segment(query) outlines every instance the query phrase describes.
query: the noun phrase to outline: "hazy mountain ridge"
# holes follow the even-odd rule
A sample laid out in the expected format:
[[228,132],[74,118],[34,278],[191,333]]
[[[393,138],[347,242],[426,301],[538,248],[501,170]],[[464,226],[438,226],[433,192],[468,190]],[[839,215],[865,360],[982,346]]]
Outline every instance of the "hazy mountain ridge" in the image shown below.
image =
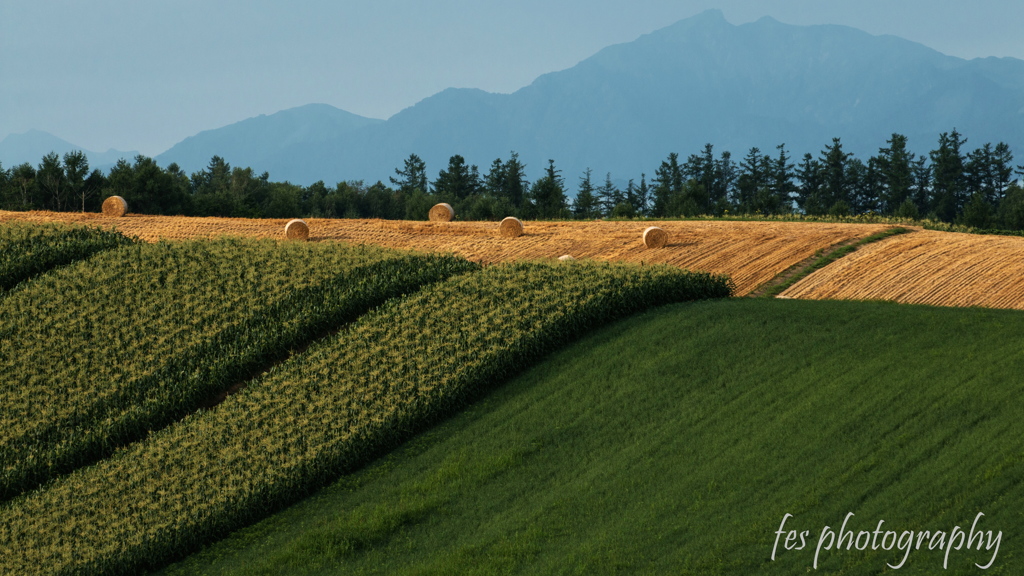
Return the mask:
[[185,139],[155,158],[162,166],[175,162],[189,173],[206,167],[213,155],[219,155],[233,166],[250,166],[259,172],[269,170],[278,158],[287,155],[283,152],[296,143],[317,144],[365,127],[383,123],[383,120],[373,119],[353,114],[326,104],[310,104],[267,115],[262,115],[244,120],[221,128],[205,131]]
[[[296,144],[270,167],[272,174],[295,180],[385,179],[412,152],[424,158],[432,175],[445,166],[450,155],[458,153],[485,169],[492,159],[517,151],[535,174],[553,157],[571,184],[586,167],[621,178],[637,178],[642,171],[650,175],[669,152],[696,153],[708,142],[739,157],[754,145],[769,153],[782,142],[793,155],[816,154],[835,137],[842,138],[846,149],[865,157],[876,152],[894,131],[909,136],[911,147],[922,154],[934,147],[939,134],[956,128],[970,139],[968,147],[1003,140],[1024,155],[1024,61],[1008,58],[962,60],[894,36],[875,36],[844,26],[790,26],[768,18],[740,26],[729,25],[720,12],[710,11],[626,43],[607,47],[572,68],[543,75],[509,96],[474,90],[445,90],[399,113],[383,124],[359,135],[349,134],[316,145]],[[296,157],[303,157],[316,174],[290,170]]]
[[258,172],[269,171],[272,179],[304,184],[358,179],[385,182],[412,152],[422,157],[432,178],[458,153],[485,172],[492,159],[517,151],[534,179],[552,158],[572,189],[583,170],[592,167],[599,178],[609,171],[616,180],[649,176],[670,151],[686,157],[712,142],[717,152],[729,150],[738,158],[754,145],[769,154],[782,142],[796,159],[807,151],[815,155],[835,137],[841,137],[846,150],[864,158],[876,153],[894,131],[907,135],[912,149],[921,154],[935,147],[939,133],[956,129],[969,139],[967,149],[1004,140],[1024,159],[1024,61],[1011,58],[959,59],[895,36],[876,36],[845,26],[792,26],[767,18],[734,27],[719,11],[711,10],[625,43],[609,46],[569,69],[545,74],[513,94],[494,94],[474,89],[448,89],[427,98],[384,121],[365,118],[323,104],[303,106],[193,135],[155,158],[163,165],[176,162],[189,172],[204,168],[215,153],[235,166],[251,166]]
[[86,154],[90,164],[90,169],[98,169],[105,172],[123,158],[130,161],[139,153],[134,151],[121,151],[110,149],[102,153],[90,151],[66,141],[46,132],[38,130],[31,130],[24,133],[7,135],[0,143],[0,164],[6,169],[28,162],[34,167],[38,165],[43,157],[51,152],[55,152],[61,156],[70,151],[79,150]]

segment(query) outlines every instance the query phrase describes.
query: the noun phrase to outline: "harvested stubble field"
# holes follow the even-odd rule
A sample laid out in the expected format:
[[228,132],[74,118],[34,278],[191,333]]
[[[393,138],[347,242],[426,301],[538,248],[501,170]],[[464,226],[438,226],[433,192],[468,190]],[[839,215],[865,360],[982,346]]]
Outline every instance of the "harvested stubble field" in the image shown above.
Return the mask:
[[[313,218],[306,220],[310,229],[310,240],[339,240],[404,249],[451,252],[484,264],[500,261],[558,257],[566,253],[576,258],[670,264],[678,267],[730,276],[735,284],[737,295],[745,295],[790,267],[836,244],[865,237],[891,227],[883,224],[845,224],[778,222],[671,221],[656,223],[669,234],[669,244],[663,249],[645,250],[641,235],[650,222],[526,222],[524,235],[517,238],[501,238],[496,222],[454,222],[442,223],[399,221]],[[0,222],[12,220],[77,222],[116,229],[147,241],[184,239],[230,235],[282,238],[287,219],[208,218],[131,215],[121,218],[110,218],[91,213],[0,212]]]
[[899,235],[868,245],[812,274],[781,293],[779,297],[803,299],[884,300],[906,303],[946,306],[978,306],[996,308],[1024,309],[1024,237],[990,236],[921,230],[908,234]]

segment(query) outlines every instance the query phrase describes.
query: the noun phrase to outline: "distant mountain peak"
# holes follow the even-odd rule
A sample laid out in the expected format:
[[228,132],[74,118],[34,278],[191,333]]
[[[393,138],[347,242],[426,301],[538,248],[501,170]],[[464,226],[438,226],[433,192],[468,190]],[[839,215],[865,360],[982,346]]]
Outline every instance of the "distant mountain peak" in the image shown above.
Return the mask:
[[895,131],[908,137],[911,149],[920,154],[933,148],[939,134],[956,128],[974,143],[1004,141],[1024,157],[1024,61],[1013,59],[966,60],[949,57],[920,44],[891,36],[877,36],[846,26],[801,26],[783,23],[769,16],[739,26],[728,23],[722,11],[713,8],[625,43],[609,46],[569,69],[544,74],[512,94],[494,94],[471,88],[445,89],[381,122],[367,119],[358,127],[323,119],[343,116],[324,105],[310,105],[247,121],[189,139],[157,158],[187,166],[184,143],[194,150],[195,170],[205,166],[212,154],[297,183],[386,179],[413,152],[422,158],[433,176],[456,154],[481,167],[515,150],[534,176],[553,158],[569,183],[586,168],[622,179],[650,176],[667,153],[696,154],[707,143],[738,158],[753,146],[767,152],[783,142],[792,157],[818,153],[836,137],[841,137],[845,150],[866,157],[876,152]]
[[723,12],[718,9],[709,9],[688,18],[683,19],[641,37],[642,38],[652,37],[661,39],[672,38],[676,39],[687,36],[695,32],[714,32],[735,27],[727,21]]
[[760,18],[754,22],[754,24],[761,25],[771,25],[775,26],[780,25],[786,25],[769,15],[765,15]]
[[220,156],[232,165],[258,168],[276,161],[284,149],[297,144],[308,144],[330,140],[348,132],[362,129],[385,121],[360,116],[324,103],[311,103],[249,118],[226,126],[201,132],[182,141],[156,157],[157,162],[167,164],[173,161],[187,171],[195,171],[204,168],[214,155]]
[[722,10],[716,8],[712,8],[703,11],[689,18],[682,20],[685,21],[715,23],[728,23]]

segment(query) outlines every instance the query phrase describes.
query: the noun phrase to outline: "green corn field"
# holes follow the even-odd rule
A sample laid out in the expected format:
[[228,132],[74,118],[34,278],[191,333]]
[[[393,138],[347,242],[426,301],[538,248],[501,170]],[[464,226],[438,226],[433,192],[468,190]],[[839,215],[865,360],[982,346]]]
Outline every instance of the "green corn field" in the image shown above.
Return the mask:
[[53,268],[79,260],[101,251],[129,244],[134,241],[118,233],[90,227],[59,224],[32,224],[12,222],[0,225],[0,295],[27,279]]
[[108,455],[119,446],[138,439],[196,409],[205,400],[246,379],[296,348],[389,299],[428,283],[477,266],[450,256],[419,255],[372,247],[227,239],[178,243],[134,244],[102,252],[88,259],[37,278],[0,300],[0,370],[6,377],[0,395],[0,499],[5,499]]

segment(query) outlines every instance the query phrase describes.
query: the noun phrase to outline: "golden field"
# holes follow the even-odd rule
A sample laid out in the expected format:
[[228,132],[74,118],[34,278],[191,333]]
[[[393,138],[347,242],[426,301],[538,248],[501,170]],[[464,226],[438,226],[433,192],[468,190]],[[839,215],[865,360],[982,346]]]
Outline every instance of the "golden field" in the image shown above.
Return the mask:
[[[737,296],[747,295],[782,272],[820,252],[892,227],[885,224],[849,224],[798,222],[694,221],[526,221],[524,235],[514,239],[501,237],[497,222],[429,222],[353,219],[322,219],[308,218],[310,241],[341,241],[423,251],[451,252],[484,264],[510,260],[554,258],[567,254],[575,258],[669,264],[680,268],[726,274],[734,280]],[[883,300],[919,304],[1024,309],[1024,238],[951,233],[916,229],[866,246],[812,274],[780,294],[781,298]],[[66,222],[114,228],[147,241],[210,238],[225,235],[283,239],[287,219],[263,219],[130,215],[118,218],[91,213],[15,212],[0,211],[0,221]],[[653,224],[669,232],[669,245],[660,249],[644,248],[642,231]]]
[[[450,252],[484,264],[502,261],[558,257],[567,253],[575,258],[669,264],[688,269],[729,275],[735,283],[737,295],[745,295],[790,267],[836,244],[858,239],[890,227],[882,224],[846,224],[783,222],[688,221],[651,222],[647,221],[525,222],[525,234],[517,238],[501,238],[497,222],[458,222],[438,223],[405,221],[307,218],[311,241],[339,240],[363,244],[375,244],[392,248]],[[119,219],[91,213],[0,212],[0,222],[11,220],[77,223],[113,228],[147,241],[205,238],[227,235],[283,238],[287,219],[259,219],[152,216],[130,214]],[[660,249],[645,249],[642,239],[643,229],[656,224],[669,234],[668,246]]]
[[907,234],[897,235],[866,246],[805,278],[779,295],[784,298],[881,300],[942,306],[978,306],[996,308],[1024,309],[1024,237],[992,236],[920,230]]

